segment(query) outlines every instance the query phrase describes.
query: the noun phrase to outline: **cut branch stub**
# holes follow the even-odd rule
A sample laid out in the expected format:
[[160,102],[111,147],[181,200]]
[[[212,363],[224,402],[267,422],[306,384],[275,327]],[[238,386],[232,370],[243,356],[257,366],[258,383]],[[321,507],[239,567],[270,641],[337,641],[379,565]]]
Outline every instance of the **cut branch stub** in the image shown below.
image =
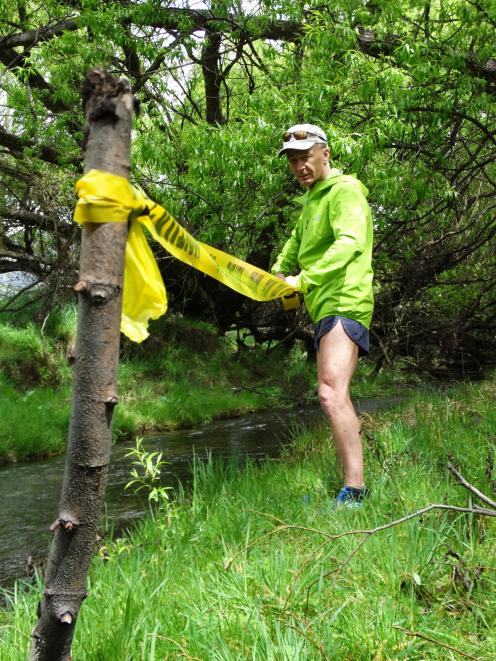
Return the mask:
[[66,513],[60,513],[56,521],[50,525],[49,529],[52,533],[61,526],[68,531],[72,531],[80,525],[80,522],[76,516]]
[[46,598],[49,611],[56,620],[64,624],[72,624],[76,616],[80,609],[82,603],[87,596],[87,591],[76,592],[78,591],[64,593],[60,591],[54,592],[46,589],[44,593]]
[[121,286],[100,282],[93,282],[79,281],[74,288],[78,293],[85,294],[89,296],[95,304],[103,304],[109,301],[113,298],[120,295],[121,291]]
[[88,285],[87,284],[85,281],[80,280],[74,287],[74,290],[79,293],[84,291],[86,290]]

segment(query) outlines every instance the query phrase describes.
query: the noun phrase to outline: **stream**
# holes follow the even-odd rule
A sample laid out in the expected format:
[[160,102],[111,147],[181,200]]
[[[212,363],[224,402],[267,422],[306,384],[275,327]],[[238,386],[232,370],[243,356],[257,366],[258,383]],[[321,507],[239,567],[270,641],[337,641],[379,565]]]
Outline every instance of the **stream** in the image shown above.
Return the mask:
[[[326,422],[318,404],[288,411],[265,411],[233,419],[215,421],[196,429],[171,431],[166,433],[144,436],[144,447],[148,450],[163,450],[163,459],[170,463],[162,472],[163,484],[174,487],[179,483],[186,484],[191,476],[192,455],[204,460],[208,456],[226,458],[237,457],[241,462],[247,456],[260,460],[269,457],[277,457],[285,443],[289,442],[296,425],[311,428]],[[16,578],[25,578],[47,556],[51,538],[48,527],[56,518],[64,467],[64,455],[26,463],[11,464],[0,467],[0,499],[2,514],[0,521],[0,586],[9,587]],[[113,446],[103,514],[105,528],[123,529],[129,526],[148,512],[147,496],[123,490],[129,480],[132,458],[125,456],[132,443],[128,441]],[[370,411],[387,408],[397,403],[398,398],[365,400],[354,403],[358,411]]]

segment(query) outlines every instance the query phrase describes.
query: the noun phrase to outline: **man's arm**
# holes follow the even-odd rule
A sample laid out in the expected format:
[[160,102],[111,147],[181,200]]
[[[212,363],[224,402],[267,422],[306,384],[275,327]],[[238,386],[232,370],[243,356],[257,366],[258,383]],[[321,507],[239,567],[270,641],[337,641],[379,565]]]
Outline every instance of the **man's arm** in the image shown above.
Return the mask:
[[279,275],[286,275],[292,271],[295,270],[298,264],[297,260],[301,237],[299,229],[299,220],[282,250],[271,269],[271,273]]
[[337,184],[333,191],[332,210],[330,216],[330,221],[335,239],[333,243],[320,259],[307,269],[303,270],[294,280],[293,285],[299,288],[305,293],[311,288],[321,286],[336,276],[351,261],[364,250],[366,244],[367,230],[367,220],[369,212],[368,204],[364,195],[352,184]]

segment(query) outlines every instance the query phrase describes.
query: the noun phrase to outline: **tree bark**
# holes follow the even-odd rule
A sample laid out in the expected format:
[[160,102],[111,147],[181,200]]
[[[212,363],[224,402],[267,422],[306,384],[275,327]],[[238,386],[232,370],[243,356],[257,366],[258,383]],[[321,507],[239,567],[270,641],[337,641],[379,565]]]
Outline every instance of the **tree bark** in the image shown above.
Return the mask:
[[222,34],[218,33],[207,33],[202,52],[202,71],[204,79],[204,83],[206,104],[206,122],[211,125],[226,123],[222,112],[221,97],[221,92],[222,76],[219,65],[220,57],[220,48],[222,41]]
[[[64,476],[58,516],[51,528],[55,534],[47,566],[45,588],[38,612],[39,618],[34,630],[30,661],[69,661],[72,642],[80,606],[86,595],[87,573],[96,539],[110,456],[112,414],[117,400],[116,377],[119,349],[123,273],[127,227],[125,223],[88,224],[83,225],[79,281],[75,288],[79,293],[78,327],[75,353],[73,399]],[[88,73],[83,90],[87,133],[85,171],[95,168],[128,178],[130,164],[130,139],[133,108],[133,97],[127,83],[117,80],[98,68]]]

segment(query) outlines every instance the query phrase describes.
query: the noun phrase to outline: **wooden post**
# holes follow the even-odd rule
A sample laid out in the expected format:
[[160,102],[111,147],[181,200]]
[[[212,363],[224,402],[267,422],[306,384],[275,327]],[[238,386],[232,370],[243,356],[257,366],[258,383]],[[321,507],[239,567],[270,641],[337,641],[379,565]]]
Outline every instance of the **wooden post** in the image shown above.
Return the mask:
[[[110,457],[112,416],[117,400],[116,375],[118,365],[123,277],[127,223],[88,224],[83,225],[82,233],[79,281],[74,289],[79,292],[78,325],[75,353],[73,397],[65,469],[58,518],[51,527],[54,537],[47,565],[44,593],[38,611],[39,618],[33,633],[30,661],[69,661],[76,622],[81,604],[86,596],[87,572],[95,546]],[[98,169],[128,178],[130,163],[130,143],[134,99],[127,82],[116,79],[99,69],[88,72],[83,89],[83,100],[86,122],[85,170]]]

